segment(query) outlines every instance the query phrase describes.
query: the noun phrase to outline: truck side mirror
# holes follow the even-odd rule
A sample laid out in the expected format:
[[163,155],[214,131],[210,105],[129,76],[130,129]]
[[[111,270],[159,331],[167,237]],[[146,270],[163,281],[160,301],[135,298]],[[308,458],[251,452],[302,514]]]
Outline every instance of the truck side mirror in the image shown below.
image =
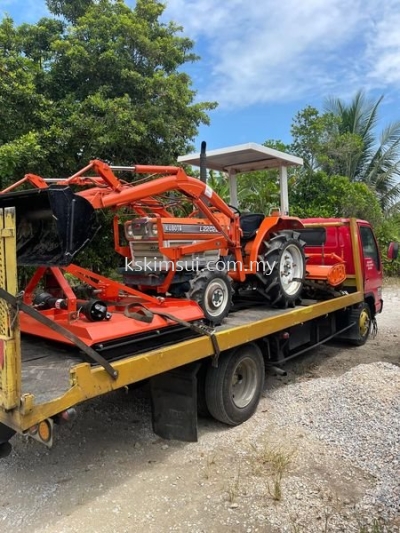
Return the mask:
[[394,260],[398,258],[399,248],[399,243],[392,242],[389,244],[387,256],[389,260]]

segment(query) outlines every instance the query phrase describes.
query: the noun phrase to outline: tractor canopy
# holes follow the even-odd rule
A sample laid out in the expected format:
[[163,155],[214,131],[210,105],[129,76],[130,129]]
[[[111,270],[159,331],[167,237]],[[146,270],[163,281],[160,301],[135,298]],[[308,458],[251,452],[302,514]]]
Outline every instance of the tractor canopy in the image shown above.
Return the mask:
[[78,253],[91,241],[98,229],[94,208],[87,200],[74,193],[69,186],[50,186],[50,187],[0,194],[0,208],[15,207],[16,213],[16,220],[17,260],[19,265],[30,266],[66,266],[70,264]]

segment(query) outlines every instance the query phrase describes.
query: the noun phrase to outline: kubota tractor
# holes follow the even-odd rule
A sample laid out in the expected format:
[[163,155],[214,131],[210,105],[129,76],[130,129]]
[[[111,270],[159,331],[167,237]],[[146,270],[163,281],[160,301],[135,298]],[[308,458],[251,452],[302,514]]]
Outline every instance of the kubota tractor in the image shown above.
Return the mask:
[[[17,254],[19,265],[37,266],[35,274],[24,289],[23,302],[50,320],[41,325],[25,312],[21,313],[21,331],[65,342],[73,342],[75,338],[98,350],[157,334],[165,328],[180,328],[202,320],[212,324],[220,324],[232,308],[232,299],[240,300],[242,294],[255,295],[264,299],[266,305],[284,307],[293,305],[300,298],[306,273],[306,262],[299,231],[304,227],[298,218],[277,215],[241,214],[238,209],[228,205],[203,181],[188,176],[181,167],[154,166],[112,167],[99,160],[94,161],[66,180],[47,180],[30,174],[0,194],[0,208],[15,207],[17,220]],[[98,231],[95,213],[98,209],[114,209],[114,233],[115,249],[126,261],[122,270],[123,282],[116,282],[71,263]],[[127,182],[115,176],[118,171],[148,176],[146,180]],[[16,192],[16,187],[28,183],[35,188]],[[69,285],[71,277],[81,283],[79,287]],[[51,322],[64,329],[51,328]]]

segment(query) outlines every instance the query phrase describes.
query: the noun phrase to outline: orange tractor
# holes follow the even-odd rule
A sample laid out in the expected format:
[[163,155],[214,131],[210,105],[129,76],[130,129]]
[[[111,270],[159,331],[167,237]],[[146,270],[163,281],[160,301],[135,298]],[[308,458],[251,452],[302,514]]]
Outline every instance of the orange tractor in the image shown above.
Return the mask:
[[[306,271],[304,243],[301,239],[302,222],[297,218],[279,215],[241,214],[237,208],[227,204],[202,180],[189,177],[182,168],[173,166],[153,166],[113,167],[94,159],[86,167],[67,179],[49,180],[30,174],[0,194],[0,208],[16,207],[17,229],[17,256],[19,264],[38,267],[23,293],[20,319],[22,331],[59,341],[85,345],[106,353],[108,348],[119,345],[121,354],[130,350],[132,343],[146,342],[150,337],[173,331],[179,336],[187,326],[201,321],[213,325],[220,324],[232,309],[232,299],[238,301],[245,296],[251,301],[257,295],[266,305],[282,307],[292,306],[300,299],[306,275],[312,278],[312,273]],[[120,270],[124,281],[118,282],[73,264],[75,258],[93,238],[98,228],[95,210],[112,209],[115,213],[113,226],[115,250],[124,258],[125,266]],[[116,177],[116,173],[122,171],[148,177],[130,183]],[[29,183],[34,189],[15,191],[17,187]],[[71,279],[79,281],[80,285],[69,284]],[[42,318],[38,324],[38,313]]]

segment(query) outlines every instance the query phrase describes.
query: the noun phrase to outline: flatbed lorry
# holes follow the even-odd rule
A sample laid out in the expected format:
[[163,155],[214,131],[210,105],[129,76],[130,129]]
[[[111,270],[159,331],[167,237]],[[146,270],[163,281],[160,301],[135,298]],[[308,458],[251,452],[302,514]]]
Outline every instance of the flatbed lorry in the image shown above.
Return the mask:
[[324,258],[321,275],[332,259],[340,259],[346,266],[346,277],[339,287],[328,289],[315,278],[306,283],[302,298],[293,305],[283,309],[267,307],[264,301],[238,301],[222,324],[209,328],[181,322],[179,330],[160,331],[158,340],[153,337],[150,345],[143,339],[133,348],[110,353],[107,362],[85,361],[85,354],[77,345],[46,341],[31,335],[20,335],[19,318],[25,307],[17,288],[15,213],[12,206],[0,210],[0,451],[4,457],[12,450],[10,441],[16,433],[30,436],[50,447],[53,441],[54,424],[71,419],[77,406],[83,402],[117,389],[149,380],[152,402],[152,419],[154,432],[163,438],[197,441],[197,412],[204,411],[223,423],[233,426],[243,423],[253,415],[261,397],[266,367],[278,369],[288,360],[335,337],[356,345],[364,344],[375,325],[375,317],[382,309],[382,268],[377,244],[369,222],[352,219],[308,219],[302,221],[301,237],[305,243],[305,254],[311,265],[315,254]]

